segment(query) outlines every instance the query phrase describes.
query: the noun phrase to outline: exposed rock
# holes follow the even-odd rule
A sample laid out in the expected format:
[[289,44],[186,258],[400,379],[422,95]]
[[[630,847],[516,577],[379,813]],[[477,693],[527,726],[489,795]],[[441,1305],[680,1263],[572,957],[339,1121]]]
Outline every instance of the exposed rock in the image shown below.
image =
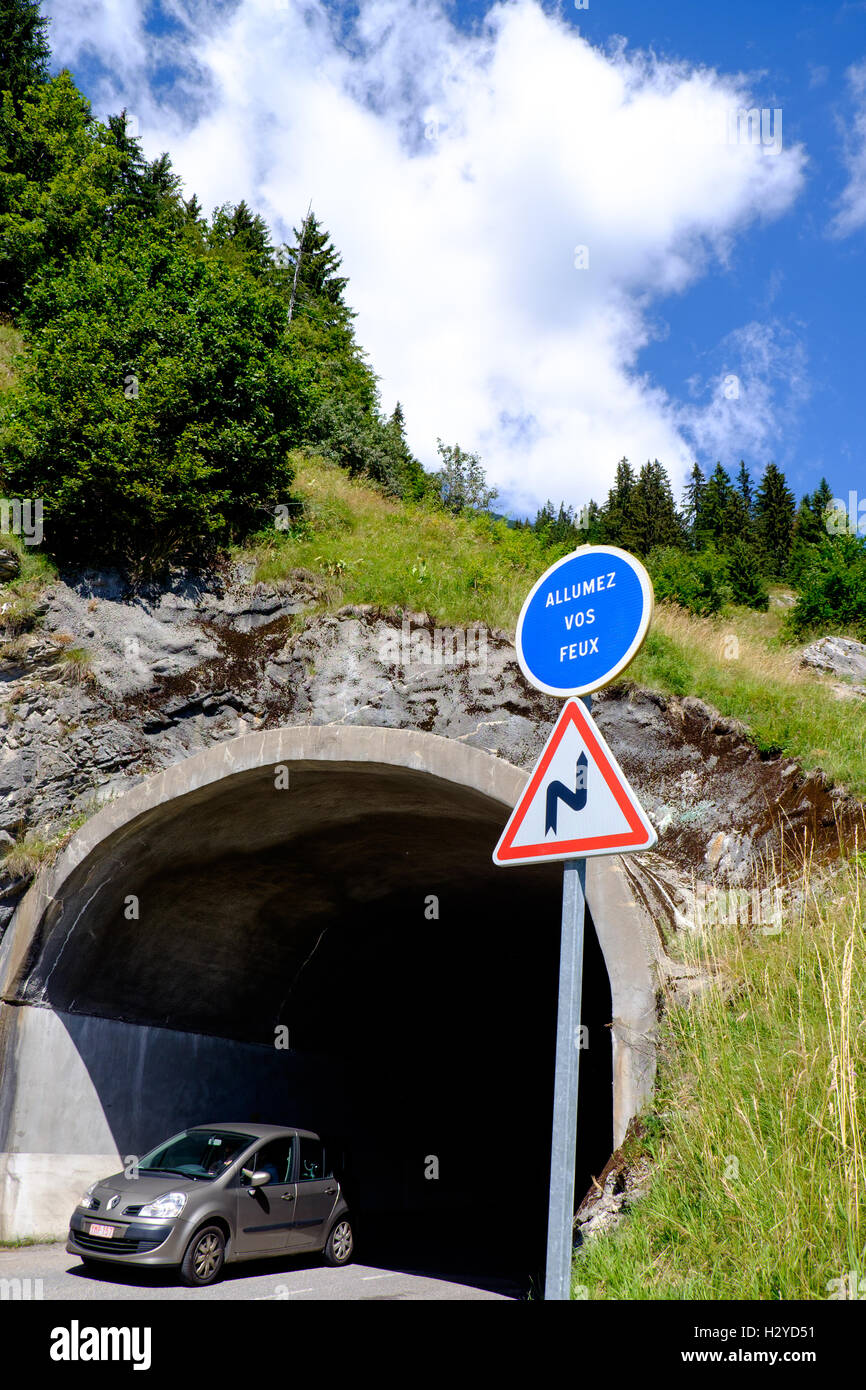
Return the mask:
[[[42,627],[9,645],[0,666],[3,699],[0,703],[0,828],[16,833],[24,826],[53,822],[121,793],[143,777],[212,744],[251,730],[283,724],[363,724],[422,729],[485,749],[529,770],[561,706],[526,683],[507,634],[477,627],[458,632],[438,630],[425,613],[398,613],[360,604],[315,617],[320,591],[314,576],[300,570],[280,585],[255,585],[247,569],[222,574],[191,575],[178,571],[163,590],[131,591],[116,575],[90,573],[53,586]],[[743,727],[695,699],[670,699],[621,683],[593,697],[594,715],[660,834],[658,854],[644,856],[647,877],[659,870],[654,895],[670,898],[661,918],[677,931],[688,908],[661,884],[665,872],[752,885],[761,863],[785,838],[802,843],[804,836],[836,853],[839,827],[845,836],[862,822],[861,811],[815,773],[805,777],[790,759],[763,755],[750,743]],[[87,649],[94,680],[77,683],[61,670],[63,644]]]
[[823,671],[861,681],[866,680],[866,645],[852,639],[840,637],[824,637],[807,646],[803,651],[801,657],[802,664]]
[[574,1218],[574,1232],[579,1244],[616,1226],[628,1208],[645,1194],[649,1183],[651,1169],[647,1158],[631,1159],[626,1155],[641,1132],[640,1121],[632,1120],[623,1145],[614,1152],[602,1172],[584,1197]]
[[0,548],[0,583],[6,583],[17,577],[20,571],[20,560],[16,551],[8,548]]

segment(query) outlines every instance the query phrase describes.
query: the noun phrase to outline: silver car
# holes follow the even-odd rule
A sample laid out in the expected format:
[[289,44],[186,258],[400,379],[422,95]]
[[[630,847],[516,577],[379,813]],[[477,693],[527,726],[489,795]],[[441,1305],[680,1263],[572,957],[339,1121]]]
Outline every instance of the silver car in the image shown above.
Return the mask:
[[66,1250],[88,1264],[99,1261],[146,1267],[176,1266],[184,1283],[200,1287],[216,1280],[226,1262],[320,1252],[327,1263],[339,1266],[350,1262],[354,1243],[348,1208],[319,1136],[307,1130],[249,1123],[198,1125],[172,1137],[132,1165],[129,1177],[124,1171],[92,1184],[72,1214]]

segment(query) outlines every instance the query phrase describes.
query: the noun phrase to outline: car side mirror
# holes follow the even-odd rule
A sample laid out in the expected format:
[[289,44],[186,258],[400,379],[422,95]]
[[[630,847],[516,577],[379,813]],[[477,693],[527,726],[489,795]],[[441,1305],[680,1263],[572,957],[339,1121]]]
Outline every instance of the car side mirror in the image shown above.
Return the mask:
[[[250,1174],[249,1183],[251,1189],[259,1188],[267,1184],[271,1181],[270,1173],[265,1170],[256,1170]],[[244,1170],[245,1174],[249,1170]]]

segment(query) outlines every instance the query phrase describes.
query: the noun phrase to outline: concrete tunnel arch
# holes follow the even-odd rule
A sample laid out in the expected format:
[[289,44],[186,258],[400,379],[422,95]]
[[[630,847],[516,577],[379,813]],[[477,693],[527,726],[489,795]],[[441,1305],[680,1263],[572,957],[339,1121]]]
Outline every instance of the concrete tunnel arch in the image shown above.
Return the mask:
[[[344,1133],[349,1111],[321,1023],[337,978],[335,1014],[327,1029],[339,1032],[339,991],[376,993],[377,1016],[365,1017],[356,998],[340,1053],[348,1065],[372,1028],[375,1068],[391,1067],[383,1014],[399,1059],[402,1023],[411,1033],[412,1005],[398,985],[403,939],[421,941],[406,963],[417,980],[433,972],[445,1001],[434,1026],[447,1033],[492,981],[504,1002],[502,1051],[513,1049],[521,1005],[532,985],[533,962],[549,982],[554,1012],[561,866],[495,869],[489,857],[507,815],[527,781],[527,774],[491,753],[425,732],[361,726],[300,726],[247,734],[176,763],[105,806],[76,833],[60,857],[31,885],[0,945],[0,1238],[62,1234],[82,1186],[189,1122],[281,1117],[336,1133]],[[659,937],[618,856],[588,862],[587,899],[610,992],[599,1017],[610,1038],[609,1142],[615,1147],[652,1086]],[[552,1057],[553,1018],[548,1039],[518,1081],[513,1125],[540,1126],[549,1107],[538,1058]],[[470,1165],[476,1106],[484,1123],[483,1097],[451,1110],[443,1089],[430,1097],[442,1118],[412,1138],[425,1150],[456,1115]],[[519,960],[504,975],[498,923],[520,942]],[[441,900],[439,920],[425,920],[421,889]],[[455,1077],[462,1069],[459,1037],[441,1065]],[[395,1075],[389,1103],[413,1090],[406,1072]],[[289,1051],[274,1049],[275,1025],[286,1018]],[[435,1064],[430,1061],[417,1085],[433,1087]],[[277,788],[276,768],[288,770],[289,791]],[[456,932],[447,919],[454,903],[461,904]],[[430,1205],[436,1185],[428,1182],[421,1196]],[[299,1021],[301,1048],[290,1036]],[[484,927],[486,944],[472,949]],[[383,1174],[383,1192],[396,1176]]]

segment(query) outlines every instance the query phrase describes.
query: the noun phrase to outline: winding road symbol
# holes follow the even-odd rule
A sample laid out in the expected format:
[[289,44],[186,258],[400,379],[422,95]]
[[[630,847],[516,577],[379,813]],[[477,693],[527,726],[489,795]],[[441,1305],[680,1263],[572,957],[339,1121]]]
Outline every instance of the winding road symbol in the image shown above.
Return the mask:
[[587,783],[588,767],[586,753],[582,752],[576,763],[575,790],[573,791],[561,781],[552,781],[547,789],[546,800],[545,834],[556,833],[559,802],[562,801],[574,811],[579,812],[585,808],[587,800]]

